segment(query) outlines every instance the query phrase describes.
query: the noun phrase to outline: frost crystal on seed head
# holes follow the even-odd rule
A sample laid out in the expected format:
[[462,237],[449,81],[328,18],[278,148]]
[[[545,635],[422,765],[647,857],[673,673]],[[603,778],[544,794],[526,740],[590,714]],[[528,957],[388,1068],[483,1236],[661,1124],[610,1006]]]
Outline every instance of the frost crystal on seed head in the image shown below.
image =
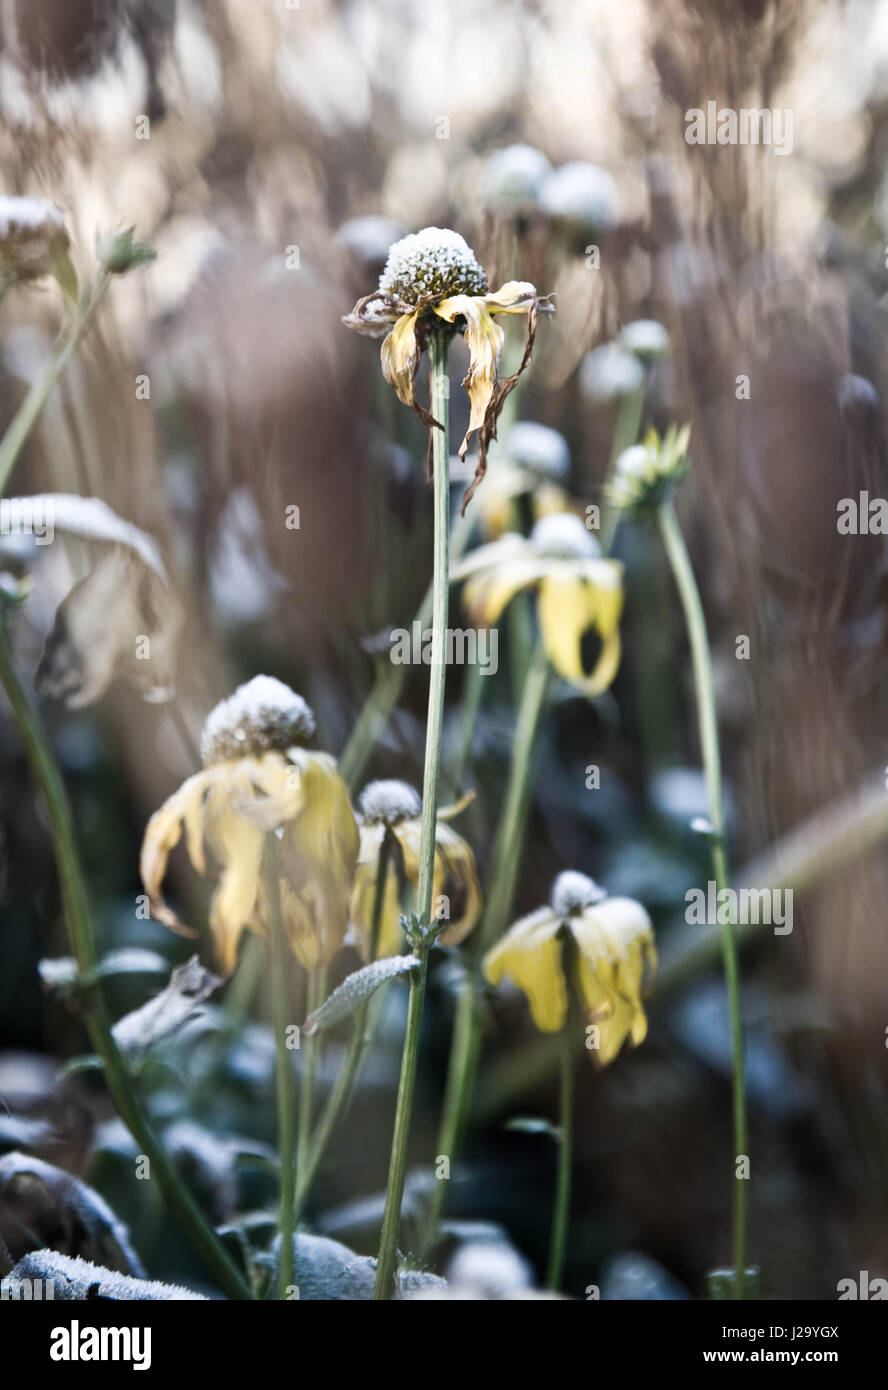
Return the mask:
[[514,426],[507,440],[507,453],[512,462],[548,478],[565,478],[569,472],[570,456],[567,441],[557,430],[533,421],[522,421]]
[[585,355],[580,368],[579,381],[581,393],[594,402],[604,404],[618,399],[640,389],[644,381],[644,369],[638,357],[617,343],[610,343],[597,347]]
[[622,347],[638,356],[643,361],[649,361],[667,354],[669,350],[669,336],[665,327],[654,319],[639,319],[626,324],[620,332],[618,341]]
[[579,231],[590,234],[611,229],[616,221],[616,186],[610,174],[602,168],[585,162],[578,161],[568,163],[554,170],[543,185],[540,201],[541,209],[552,217]]
[[379,823],[387,825],[394,825],[406,819],[412,819],[421,815],[422,805],[420,794],[410,785],[398,780],[376,780],[366,786],[360,796],[358,804],[361,816],[366,824]]
[[551,895],[551,906],[558,916],[570,916],[602,901],[607,895],[605,891],[589,877],[577,871],[564,871],[558,875],[554,883]]
[[595,537],[589,532],[581,519],[572,513],[554,513],[538,520],[531,531],[531,542],[537,551],[551,557],[569,559],[589,559],[599,555],[600,547]]
[[480,295],[487,291],[487,279],[474,254],[461,235],[449,229],[429,227],[407,236],[391,246],[379,283],[380,290],[393,294],[409,304],[415,304],[421,296],[430,294],[451,295],[457,294]]
[[274,750],[283,751],[294,745],[306,745],[315,733],[315,719],[311,709],[303,698],[279,680],[262,675],[239,687],[233,695],[222,701],[212,710],[205,723],[201,738],[201,754],[204,765]]

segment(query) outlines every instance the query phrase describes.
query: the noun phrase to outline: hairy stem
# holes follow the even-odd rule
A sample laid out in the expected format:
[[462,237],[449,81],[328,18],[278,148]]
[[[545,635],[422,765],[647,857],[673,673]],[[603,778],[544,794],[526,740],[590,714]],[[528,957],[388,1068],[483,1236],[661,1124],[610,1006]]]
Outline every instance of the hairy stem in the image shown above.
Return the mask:
[[429,951],[434,937],[431,929],[440,760],[446,674],[446,634],[449,598],[449,386],[447,371],[448,334],[436,331],[429,340],[431,375],[431,405],[433,417],[444,427],[432,431],[434,479],[433,642],[427,722],[416,911],[429,936],[418,949],[422,968],[411,973],[407,1025],[404,1045],[374,1298],[378,1300],[390,1297],[394,1275],[420,1037]]

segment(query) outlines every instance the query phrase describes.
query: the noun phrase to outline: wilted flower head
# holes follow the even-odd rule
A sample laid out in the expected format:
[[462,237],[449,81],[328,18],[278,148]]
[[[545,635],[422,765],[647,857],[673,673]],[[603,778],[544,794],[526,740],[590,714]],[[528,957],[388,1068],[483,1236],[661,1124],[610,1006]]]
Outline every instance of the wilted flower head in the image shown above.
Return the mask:
[[[394,840],[399,849],[404,875],[414,887],[418,884],[422,804],[420,794],[408,784],[397,780],[382,780],[368,784],[359,797],[360,851],[351,903],[351,922],[358,947],[366,960],[371,955],[373,914],[380,852],[387,834]],[[443,945],[458,945],[475,926],[481,911],[481,894],[472,847],[445,823],[465,808],[470,797],[450,807],[439,809],[435,837],[433,900],[446,895],[454,910],[438,940]],[[394,956],[401,948],[401,936],[398,879],[399,866],[389,854],[376,957]]]
[[687,451],[691,428],[688,424],[679,430],[672,424],[662,439],[654,429],[649,430],[643,443],[630,447],[617,458],[613,476],[608,486],[608,500],[612,506],[628,512],[641,512],[657,506],[668,497],[684,476],[688,467]]
[[[591,697],[600,694],[611,684],[619,666],[621,651],[619,624],[623,603],[622,564],[602,557],[598,543],[577,515],[557,513],[540,518],[528,539],[511,532],[471,553],[452,567],[451,576],[454,580],[467,579],[463,601],[477,622],[496,623],[506,606],[517,593],[531,587],[538,591],[538,617],[543,644],[552,666],[566,680]],[[581,641],[589,630],[597,635],[601,648],[591,670],[585,668]]]
[[[463,512],[486,470],[487,453],[503,403],[530,359],[539,310],[550,307],[528,282],[509,281],[494,293],[487,293],[487,277],[463,237],[451,230],[431,227],[400,239],[391,248],[376,291],[360,299],[343,322],[361,333],[385,337],[381,347],[382,371],[401,401],[413,408],[431,430],[440,426],[431,414],[415,400],[415,381],[423,348],[430,331],[446,332],[451,325],[462,323],[470,356],[469,369],[464,381],[471,407],[469,425],[459,450],[460,459],[465,459],[471,434],[478,432],[479,456],[476,474],[463,499]],[[516,374],[498,381],[498,368],[505,336],[493,315],[525,313],[528,319],[526,347]]]
[[618,343],[625,349],[633,353],[645,363],[668,354],[670,345],[668,332],[662,324],[653,319],[639,319],[624,325],[618,336]]
[[58,275],[61,266],[71,267],[68,261],[69,240],[62,211],[52,202],[37,198],[0,195],[0,294],[14,284],[31,281],[47,275]]
[[495,151],[486,161],[482,171],[479,190],[482,203],[490,211],[502,217],[526,216],[538,208],[541,189],[546,178],[551,172],[550,162],[541,151],[527,144],[514,144]]
[[533,513],[538,516],[550,512],[567,510],[568,496],[564,486],[570,472],[570,451],[566,440],[557,430],[533,421],[523,421],[514,425],[503,448],[498,454],[479,499],[482,527],[485,537],[494,538],[506,531],[519,529],[520,522],[516,499],[533,493]]
[[[650,918],[641,904],[629,898],[610,898],[592,879],[573,870],[557,876],[549,903],[515,923],[484,959],[484,974],[494,986],[507,976],[527,995],[535,1025],[543,1032],[557,1032],[566,1024],[569,988],[576,990],[588,1021],[598,1025],[598,1047],[588,1049],[601,1067],[615,1059],[627,1036],[635,1046],[646,1037],[647,1023],[641,993],[656,969],[656,955]],[[564,956],[564,934],[568,933],[577,949]],[[566,959],[573,975],[569,979],[564,968]]]
[[643,387],[645,377],[643,365],[635,353],[615,342],[599,346],[586,354],[581,363],[579,374],[580,392],[596,405],[607,405],[638,391]]
[[617,221],[616,207],[617,197],[616,185],[610,174],[600,167],[586,162],[577,161],[565,164],[554,170],[544,182],[540,197],[540,209],[570,233],[583,237],[596,235],[611,229]]
[[206,721],[201,741],[202,771],[189,778],[150,819],[143,840],[140,869],[152,916],[175,930],[189,934],[163,899],[162,886],[169,856],[184,830],[188,855],[197,873],[206,874],[205,842],[220,865],[220,874],[210,913],[210,926],[220,965],[227,973],[234,969],[241,934],[247,928],[266,934],[267,904],[261,869],[266,833],[279,830],[280,895],[284,927],[294,953],[307,968],[328,962],[341,946],[347,927],[347,909],[358,852],[358,831],[346,789],[329,754],[307,749],[315,727],[313,712],[301,697],[277,679],[259,675],[216,706]]

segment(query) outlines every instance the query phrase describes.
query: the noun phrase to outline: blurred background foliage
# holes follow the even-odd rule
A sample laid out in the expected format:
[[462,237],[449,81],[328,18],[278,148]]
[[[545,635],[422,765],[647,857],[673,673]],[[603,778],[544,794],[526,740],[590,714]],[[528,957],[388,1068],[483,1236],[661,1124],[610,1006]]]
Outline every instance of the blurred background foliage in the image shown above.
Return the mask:
[[[50,197],[64,209],[79,263],[88,268],[97,231],[132,221],[159,259],[120,283],[47,408],[16,475],[15,490],[96,494],[158,540],[185,614],[173,704],[149,704],[119,684],[86,711],[42,702],[71,795],[103,949],[141,947],[155,956],[106,986],[114,1017],[142,1003],[188,947],[136,913],[138,848],[147,815],[193,770],[202,718],[239,681],[266,670],[305,694],[318,715],[320,748],[341,751],[373,680],[380,632],[409,626],[430,579],[431,527],[422,427],[381,381],[375,353],[339,320],[375,283],[390,241],[427,224],[464,233],[495,284],[513,274],[554,295],[558,313],[542,324],[517,412],[564,434],[577,502],[598,504],[621,408],[593,352],[637,318],[663,322],[672,352],[650,368],[643,420],[692,423],[693,474],[679,501],[712,631],[730,796],[732,861],[742,864],[887,763],[884,539],[837,535],[837,500],[885,490],[888,6],[868,0],[632,0],[628,3],[317,0],[10,0],[0,16],[0,163],[3,191]],[[886,1264],[886,852],[879,847],[797,899],[792,936],[755,935],[744,955],[752,1139],[752,1248],[769,1296],[834,1297],[837,1278]],[[613,689],[593,705],[561,686],[542,733],[515,915],[545,901],[555,873],[571,866],[648,905],[665,955],[684,951],[683,892],[707,879],[706,851],[688,825],[705,807],[683,625],[657,538],[627,523],[614,548],[628,569],[623,664]],[[598,1283],[607,1297],[702,1295],[706,1271],[727,1260],[731,1157],[728,1027],[719,973],[696,970],[652,998],[649,1040],[605,1072],[581,1074],[568,1292]],[[149,1184],[132,1181],[134,1147],[93,1076],[58,1072],[85,1045],[76,1010],[42,988],[37,962],[67,951],[44,816],[11,723],[0,717],[0,1150],[23,1149],[89,1179],[120,1215],[151,1273],[200,1286],[201,1274]],[[241,1032],[218,996],[140,1078],[169,1147],[219,1224],[273,1203],[273,1047],[262,993]],[[554,1148],[547,1133],[508,1130],[510,1117],[555,1115],[551,1067],[519,999],[494,1001],[466,1158],[448,1193],[453,1246],[498,1222],[539,1277],[548,1231]],[[396,987],[387,999],[383,1036],[307,1214],[316,1230],[372,1253],[380,1218],[405,1000]],[[486,867],[515,725],[509,647],[519,634],[503,623],[498,675],[489,678],[462,784],[478,791],[460,826]],[[605,170],[603,204],[568,215],[497,195],[489,158],[515,143],[538,149],[554,170],[578,160]],[[455,965],[442,958],[432,972],[406,1217],[419,1212],[431,1168],[452,1016]],[[8,420],[52,341],[60,310],[55,291],[10,294],[0,344],[0,423]],[[793,110],[794,150],[685,144],[684,111],[707,102]],[[416,667],[364,774],[421,782],[426,669]],[[19,661],[32,674],[53,615],[49,573],[15,626]],[[174,892],[188,921],[203,922],[207,893],[176,852]],[[448,746],[455,757],[466,671],[448,675]],[[330,1085],[340,1054],[336,1038],[325,1054],[321,1083]],[[465,426],[462,392],[453,391],[455,437]],[[750,636],[750,661],[735,660],[737,635]],[[586,790],[588,765],[601,767],[601,789]],[[736,399],[737,375],[750,376],[750,400]],[[495,454],[510,457],[505,426]]]

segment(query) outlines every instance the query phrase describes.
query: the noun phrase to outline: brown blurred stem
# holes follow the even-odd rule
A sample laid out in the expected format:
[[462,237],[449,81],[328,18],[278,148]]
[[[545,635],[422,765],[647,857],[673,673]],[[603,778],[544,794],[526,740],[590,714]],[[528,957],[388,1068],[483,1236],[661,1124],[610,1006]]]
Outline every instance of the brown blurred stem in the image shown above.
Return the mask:
[[[118,1112],[148,1160],[167,1203],[201,1258],[231,1299],[251,1299],[250,1290],[163,1149],[140,1102],[112,1032],[98,983],[89,991],[86,1023],[92,1045],[103,1062],[105,1079]],[[82,977],[93,978],[97,961],[85,885],[76,846],[71,808],[63,781],[40,722],[19,680],[11,656],[5,614],[0,611],[0,682],[5,690],[33,774],[46,803],[71,945]]]

